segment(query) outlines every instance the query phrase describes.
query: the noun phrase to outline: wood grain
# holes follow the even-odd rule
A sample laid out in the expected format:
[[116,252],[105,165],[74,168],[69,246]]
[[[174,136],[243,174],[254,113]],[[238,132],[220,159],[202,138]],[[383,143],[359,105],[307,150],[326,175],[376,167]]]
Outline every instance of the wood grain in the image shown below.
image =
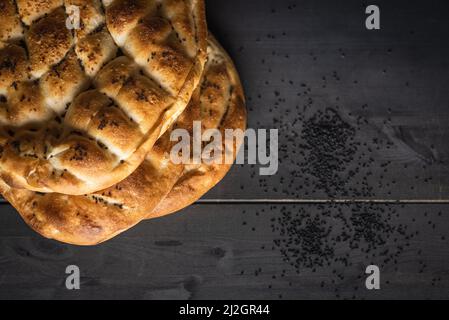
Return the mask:
[[[358,250],[349,250],[344,242],[334,245],[337,257],[349,255],[350,266],[346,267],[335,263],[330,266],[301,269],[299,275],[296,269],[284,261],[282,255],[273,242],[279,235],[271,230],[272,218],[280,217],[285,210],[293,213],[303,209],[310,216],[321,215],[330,208],[317,205],[287,206],[222,205],[218,206],[194,206],[180,214],[143,223],[130,231],[100,246],[89,248],[69,246],[43,239],[30,231],[13,211],[3,209],[0,221],[2,228],[0,239],[0,298],[64,299],[272,299],[349,298],[447,298],[449,286],[447,271],[449,267],[449,255],[447,251],[449,236],[449,206],[435,205],[398,205],[394,208],[395,216],[390,221],[392,226],[407,225],[407,234],[420,233],[411,240],[396,233],[380,250],[389,249],[393,251],[401,245],[405,250],[396,258],[396,262],[383,263],[384,256],[367,257]],[[378,264],[381,269],[381,291],[367,291],[364,286],[366,266],[371,263]],[[75,264],[81,268],[81,291],[69,291],[65,289],[65,267],[70,264]],[[345,206],[344,211],[349,212],[351,208]]]
[[347,171],[360,170],[358,175],[346,183],[345,189],[358,188],[357,184],[369,184],[371,195],[365,197],[384,199],[449,199],[448,147],[449,129],[449,95],[446,87],[449,79],[449,28],[443,13],[447,11],[447,3],[433,0],[432,5],[419,1],[378,2],[381,12],[381,31],[369,31],[364,28],[365,7],[362,1],[347,1],[340,3],[329,1],[279,1],[275,2],[250,0],[246,1],[212,1],[208,3],[210,27],[235,59],[247,92],[249,109],[249,127],[254,128],[278,128],[281,151],[279,172],[276,176],[262,177],[258,176],[258,166],[237,166],[220,186],[208,195],[209,198],[321,199],[328,196],[301,167],[304,162],[302,133],[304,121],[325,108],[336,108],[344,120],[356,129],[356,139],[359,143],[356,156],[346,164]]
[[[247,92],[249,112],[249,126],[253,128],[279,128],[281,160],[278,176],[259,177],[258,166],[235,166],[227,178],[205,197],[202,203],[190,207],[179,214],[143,223],[111,241],[96,247],[74,247],[47,240],[33,233],[8,205],[0,205],[0,299],[279,299],[344,298],[389,299],[448,298],[449,271],[449,203],[431,203],[449,201],[449,125],[449,96],[447,88],[449,77],[449,61],[447,1],[376,1],[381,8],[382,30],[368,32],[364,26],[366,4],[361,1],[313,1],[207,0],[209,27],[234,58]],[[299,268],[289,263],[275,242],[281,238],[279,219],[304,214],[303,219],[318,217],[326,222],[338,234],[341,217],[373,212],[391,229],[377,232],[386,242],[375,246],[367,253],[349,247],[348,241],[329,241],[333,254],[331,265]],[[317,185],[316,177],[306,171],[303,133],[305,123],[320,111],[327,108],[335,109],[343,121],[354,128],[356,149],[351,159],[343,163],[342,183],[337,194],[331,195]],[[364,290],[364,268],[371,263],[381,266],[381,291]],[[65,269],[70,263],[81,267],[82,282],[80,291],[65,290]],[[347,266],[333,260],[338,257],[347,259]],[[350,202],[322,203],[336,198]],[[359,203],[366,200],[377,200],[388,203]],[[385,261],[386,257],[398,250],[398,255]],[[361,249],[366,248],[368,241],[360,241]],[[410,204],[395,204],[400,199]]]

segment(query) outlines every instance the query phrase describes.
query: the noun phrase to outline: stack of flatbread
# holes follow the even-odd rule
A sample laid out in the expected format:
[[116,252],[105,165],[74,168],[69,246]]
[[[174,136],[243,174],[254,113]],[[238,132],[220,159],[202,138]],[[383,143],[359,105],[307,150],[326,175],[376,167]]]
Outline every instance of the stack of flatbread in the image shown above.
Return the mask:
[[[199,124],[203,133],[213,129],[224,137],[227,129],[244,130],[246,126],[246,113],[242,86],[232,61],[215,39],[208,33],[203,0],[0,0],[0,192],[16,209],[29,226],[45,237],[77,245],[93,245],[108,240],[144,220],[174,213],[192,204],[223,179],[231,166],[223,154],[222,161],[173,161],[174,131],[181,130],[194,140],[195,125]],[[224,139],[213,150],[235,156],[242,142]]]

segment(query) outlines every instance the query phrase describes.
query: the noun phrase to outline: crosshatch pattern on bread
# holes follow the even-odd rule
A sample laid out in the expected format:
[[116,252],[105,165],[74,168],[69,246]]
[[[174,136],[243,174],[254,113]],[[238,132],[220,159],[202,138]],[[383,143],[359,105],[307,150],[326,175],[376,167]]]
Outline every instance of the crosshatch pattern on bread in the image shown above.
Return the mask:
[[[243,91],[237,72],[231,60],[215,40],[209,39],[208,58],[201,82],[186,109],[177,120],[176,124],[161,137],[136,171],[126,179],[111,187],[99,192],[80,196],[51,193],[44,194],[21,189],[12,188],[0,181],[0,192],[18,211],[28,225],[43,236],[63,242],[79,245],[92,245],[105,241],[130,228],[144,219],[160,217],[184,208],[202,196],[224,177],[230,168],[231,164],[204,164],[194,165],[174,164],[170,159],[170,150],[174,143],[170,139],[171,129],[183,128],[192,135],[194,121],[201,121],[204,130],[218,128],[222,133],[226,129],[246,129],[246,112]],[[240,146],[237,142],[233,145],[235,156]],[[225,141],[221,147],[225,148]]]
[[[157,140],[173,123],[186,107],[200,79],[207,54],[207,31],[203,0],[0,0],[0,177],[8,186],[46,193],[53,192],[80,195],[104,189],[126,178],[140,165]],[[67,19],[73,5],[80,10],[80,28],[68,28]]]

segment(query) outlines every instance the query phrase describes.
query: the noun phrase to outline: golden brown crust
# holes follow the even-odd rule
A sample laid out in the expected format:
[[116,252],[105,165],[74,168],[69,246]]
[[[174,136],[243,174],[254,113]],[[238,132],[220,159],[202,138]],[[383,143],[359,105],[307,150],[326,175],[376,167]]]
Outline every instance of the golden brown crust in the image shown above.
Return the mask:
[[[21,189],[15,189],[0,181],[0,190],[5,198],[16,208],[26,222],[35,230],[46,237],[69,243],[80,245],[92,245],[109,239],[131,227],[148,216],[154,217],[167,214],[195,200],[212,187],[225,175],[231,165],[202,166],[188,172],[182,164],[177,165],[169,160],[169,153],[174,142],[170,141],[170,132],[167,132],[158,142],[137,170],[125,180],[103,191],[83,196],[71,196],[54,193],[42,194]],[[215,42],[211,42],[210,57],[201,86],[195,92],[185,112],[178,118],[175,128],[183,128],[191,132],[193,128],[193,121],[202,120],[206,128],[234,129],[245,129],[246,115],[242,88],[231,60]],[[98,99],[91,108],[98,110],[107,104],[108,98]],[[3,137],[0,130],[0,143]],[[167,199],[158,206],[163,198]]]
[[[17,1],[17,13],[13,2],[1,0],[0,12],[4,12],[10,27],[0,41],[0,119],[1,129],[13,133],[3,141],[0,162],[0,175],[12,186],[39,192],[55,192],[78,195],[94,192],[108,187],[126,178],[140,165],[155,142],[173,123],[185,108],[200,79],[206,58],[207,32],[203,0],[125,0],[103,1],[103,9],[100,0],[37,0]],[[77,119],[88,123],[82,128],[72,128],[73,123],[65,115],[77,108],[76,98],[92,87],[110,99],[113,110],[89,110],[85,107],[84,119]],[[81,20],[80,29],[70,30],[67,26],[67,16],[72,6],[78,6]],[[24,39],[29,53],[14,39],[21,31],[13,30],[15,22],[19,17],[27,27]],[[15,87],[33,89],[28,95],[32,100],[26,103],[15,103],[22,100],[22,92],[17,96]],[[86,151],[85,161],[72,156],[80,150],[78,141]],[[95,169],[102,169],[100,178]],[[32,150],[45,150],[39,153]]]
[[13,0],[0,0],[0,42],[12,41],[19,38],[23,37],[23,29],[19,18],[17,14],[15,4]]
[[[145,162],[129,177],[122,183],[101,193],[88,196],[71,196],[54,193],[46,194],[41,194],[21,189],[12,190],[1,181],[0,188],[6,199],[12,203],[20,213],[29,226],[44,236],[64,242],[79,245],[92,245],[106,240],[123,231],[128,229],[143,219],[141,210],[148,206],[149,210],[156,206],[158,201],[169,191],[172,186],[171,182],[177,180],[171,176],[177,174],[176,168],[169,167],[156,169],[150,165],[150,162]],[[139,210],[135,210],[135,205],[139,203]]]
[[[210,57],[205,67],[205,74],[201,84],[200,100],[203,130],[218,128],[224,138],[226,129],[245,130],[247,117],[243,89],[236,69],[231,59],[217,41],[209,36],[209,50],[219,53],[214,58]],[[231,164],[203,163],[203,165],[184,168],[184,172],[166,198],[161,201],[154,211],[149,214],[147,218],[150,219],[167,215],[178,211],[194,203],[223,179],[232,166]],[[227,146],[232,145],[233,149],[234,161],[240,146],[240,142],[229,141]],[[224,140],[221,151],[225,150],[226,140]]]
[[[93,245],[105,241],[135,225],[145,217],[146,212],[151,212],[156,206],[168,193],[181,175],[183,167],[172,163],[168,158],[167,151],[171,148],[168,131],[158,142],[153,150],[147,156],[145,161],[127,178],[114,186],[99,192],[87,195],[66,195],[55,193],[39,193],[21,189],[12,188],[0,179],[0,190],[2,194],[18,211],[29,226],[42,235],[62,242],[80,245]],[[194,107],[193,102],[185,113],[190,114]]]
[[62,114],[66,108],[66,106],[72,102],[78,93],[88,89],[89,84],[87,76],[84,72],[80,62],[74,50],[70,51],[62,62],[54,67],[40,79],[42,93],[46,99],[47,106],[49,106],[53,110],[55,114]]
[[80,8],[80,28],[74,30],[74,33],[76,41],[77,42],[81,40],[85,37],[92,33],[100,27],[105,24],[105,17],[103,13],[102,5],[100,0],[64,0],[67,16],[73,13],[73,8]]
[[6,44],[0,51],[0,95],[5,96],[8,90],[14,83],[26,80],[29,76],[29,64],[27,58],[26,50],[18,45],[12,44]]
[[118,49],[114,42],[114,41],[106,28],[103,28],[97,32],[91,33],[78,41],[75,51],[78,58],[81,62],[87,75],[90,77],[94,77],[106,63],[115,57]]
[[57,8],[63,6],[63,0],[15,0],[19,11],[20,17],[24,24],[29,26],[35,21],[44,16],[50,13]]
[[27,47],[29,51],[30,59],[31,73],[35,78],[39,78],[45,73],[54,65],[61,62],[71,48],[73,39],[70,30],[66,28],[65,22],[66,18],[65,12],[63,8],[58,8],[32,25],[26,35]]

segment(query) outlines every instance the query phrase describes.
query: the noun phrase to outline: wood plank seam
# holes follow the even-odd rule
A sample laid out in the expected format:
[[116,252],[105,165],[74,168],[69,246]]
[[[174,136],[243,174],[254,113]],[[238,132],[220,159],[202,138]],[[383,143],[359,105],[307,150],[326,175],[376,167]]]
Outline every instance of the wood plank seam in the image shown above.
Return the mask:
[[[242,205],[255,204],[263,204],[267,205],[286,204],[294,205],[295,204],[352,204],[360,203],[389,204],[449,204],[449,199],[399,199],[395,200],[389,199],[200,199],[192,205],[227,205],[238,204]],[[9,205],[9,203],[3,199],[0,199],[0,205]]]

